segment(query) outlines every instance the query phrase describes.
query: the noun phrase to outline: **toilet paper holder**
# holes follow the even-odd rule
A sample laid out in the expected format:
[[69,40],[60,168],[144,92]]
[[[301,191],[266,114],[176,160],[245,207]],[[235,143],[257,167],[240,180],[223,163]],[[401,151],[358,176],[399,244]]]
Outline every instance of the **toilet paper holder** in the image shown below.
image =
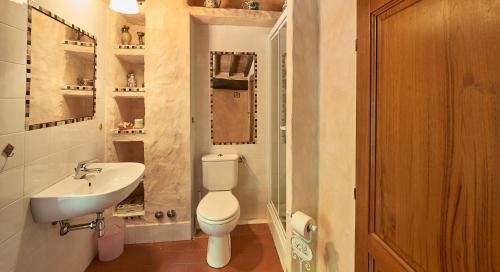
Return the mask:
[[314,255],[313,251],[311,248],[311,244],[313,237],[313,233],[317,232],[318,226],[314,222],[312,218],[301,212],[297,211],[292,216],[292,235],[291,239],[292,251],[292,258],[298,261],[300,265],[300,272],[304,271],[304,269],[311,272]]

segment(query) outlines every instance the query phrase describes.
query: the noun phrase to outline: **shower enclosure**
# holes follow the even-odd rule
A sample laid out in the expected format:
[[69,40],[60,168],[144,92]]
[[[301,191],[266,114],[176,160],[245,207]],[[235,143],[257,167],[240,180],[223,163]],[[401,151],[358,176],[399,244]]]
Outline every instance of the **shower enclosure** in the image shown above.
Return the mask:
[[286,105],[287,101],[286,82],[286,65],[287,61],[286,44],[286,17],[279,21],[273,30],[270,36],[270,70],[271,76],[270,81],[271,101],[270,105],[271,119],[271,160],[272,164],[270,192],[270,205],[276,218],[280,223],[277,228],[284,234],[286,229],[286,170],[287,119],[287,112]]

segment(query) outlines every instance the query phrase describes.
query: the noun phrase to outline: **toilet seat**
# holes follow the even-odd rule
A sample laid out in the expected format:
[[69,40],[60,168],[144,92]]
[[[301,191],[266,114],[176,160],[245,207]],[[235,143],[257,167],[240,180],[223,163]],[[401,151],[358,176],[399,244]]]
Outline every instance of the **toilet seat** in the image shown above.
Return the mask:
[[205,223],[214,224],[224,224],[233,220],[234,218],[239,216],[239,212],[240,208],[238,200],[234,196],[230,191],[219,191],[217,192],[209,192],[206,196],[202,198],[197,208],[197,213],[199,220],[203,220]]

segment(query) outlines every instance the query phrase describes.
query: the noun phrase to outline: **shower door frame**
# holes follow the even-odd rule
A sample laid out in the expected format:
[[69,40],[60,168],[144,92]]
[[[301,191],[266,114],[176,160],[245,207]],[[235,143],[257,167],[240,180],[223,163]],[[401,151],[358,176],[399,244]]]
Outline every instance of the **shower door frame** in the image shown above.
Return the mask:
[[[285,268],[289,261],[289,255],[287,251],[287,230],[290,216],[287,205],[285,205],[286,223],[284,227],[281,221],[278,212],[272,200],[272,191],[273,181],[275,181],[276,177],[271,166],[269,173],[268,194],[268,215],[270,227],[282,265]],[[273,68],[273,62],[276,61],[276,57],[280,58],[273,53],[273,46],[272,42],[274,38],[279,38],[279,34],[282,29],[287,23],[287,11],[286,8],[270,32],[268,39],[268,46],[269,54],[268,61],[269,73],[274,73]],[[278,128],[274,124],[276,116],[273,112],[273,107],[279,107],[279,100],[270,99],[270,101],[267,106],[270,113],[268,118],[269,123],[270,151],[270,162],[273,163],[275,149],[273,145],[273,136]],[[270,75],[268,83],[271,96],[278,96],[279,94],[274,93],[273,84],[276,84],[276,81],[272,80],[274,76]],[[285,199],[285,203],[287,203],[287,199]],[[278,93],[281,90],[277,89]]]

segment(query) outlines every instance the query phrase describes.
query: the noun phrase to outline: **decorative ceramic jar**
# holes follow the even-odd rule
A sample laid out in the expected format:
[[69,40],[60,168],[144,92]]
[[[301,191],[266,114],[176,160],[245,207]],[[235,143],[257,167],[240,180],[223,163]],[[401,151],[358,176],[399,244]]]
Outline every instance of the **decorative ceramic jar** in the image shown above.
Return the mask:
[[121,40],[123,45],[130,45],[132,38],[131,34],[129,32],[130,27],[126,25],[124,25],[121,30],[122,32]]
[[247,0],[243,0],[242,6],[244,9],[253,10],[258,10],[259,8],[259,3],[256,1]]
[[208,8],[219,8],[220,5],[219,0],[205,0],[204,2],[204,6]]

